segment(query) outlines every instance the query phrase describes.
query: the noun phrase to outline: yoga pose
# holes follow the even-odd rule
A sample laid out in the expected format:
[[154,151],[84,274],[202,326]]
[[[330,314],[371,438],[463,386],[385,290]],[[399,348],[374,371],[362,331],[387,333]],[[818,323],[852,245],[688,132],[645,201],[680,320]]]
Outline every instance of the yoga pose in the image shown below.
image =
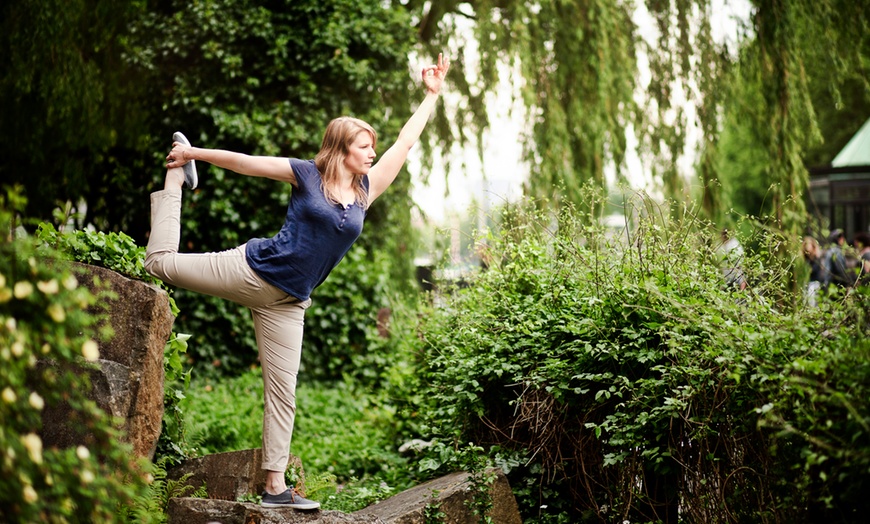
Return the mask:
[[[438,63],[422,68],[422,81],[427,91],[424,99],[402,129],[396,141],[373,166],[377,136],[371,125],[352,117],[338,117],[327,125],[320,150],[314,160],[253,156],[222,150],[192,147],[182,133],[176,133],[167,161],[164,189],[151,195],[152,229],[147,248],[145,266],[149,273],[174,286],[235,301],[251,309],[264,381],[263,466],[266,471],[266,490],[262,497],[262,505],[314,510],[321,505],[286,487],[285,476],[296,408],[295,387],[300,363],[304,312],[311,302],[310,293],[322,283],[360,235],[366,210],[393,182],[434,109],[450,63],[439,54]],[[293,185],[284,225],[274,237],[253,239],[229,251],[199,254],[179,253],[181,197],[183,184],[195,189],[198,182],[195,161],[202,161],[244,175],[268,178]]]

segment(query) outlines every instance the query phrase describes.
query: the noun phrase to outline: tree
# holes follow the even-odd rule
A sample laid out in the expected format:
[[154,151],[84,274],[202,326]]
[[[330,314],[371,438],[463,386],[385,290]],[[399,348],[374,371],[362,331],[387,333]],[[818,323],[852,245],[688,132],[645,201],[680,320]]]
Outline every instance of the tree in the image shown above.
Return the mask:
[[487,124],[483,102],[485,93],[498,85],[498,63],[507,63],[521,70],[521,96],[529,113],[530,137],[524,148],[532,170],[527,190],[530,194],[579,204],[581,188],[589,181],[603,187],[605,166],[609,163],[621,164],[625,151],[625,132],[637,116],[634,98],[636,66],[635,50],[637,42],[630,3],[595,0],[574,3],[552,0],[533,3],[511,0],[483,0],[467,2],[427,2],[412,0],[406,4],[418,20],[419,36],[426,50],[447,49],[461,58],[471,52],[470,44],[455,37],[456,27],[462,19],[470,18],[475,21],[473,30],[480,64],[475,71],[458,70],[454,78],[458,90],[467,97],[468,104],[461,106],[452,132],[448,122],[440,123],[443,134],[465,140],[469,133],[479,135]]
[[[0,176],[4,183],[21,184],[29,197],[27,216],[49,219],[58,202],[88,200],[86,221],[117,228],[127,225],[121,219],[128,208],[124,199],[111,200],[121,187],[132,191],[135,169],[142,169],[136,149],[146,131],[147,107],[141,104],[142,87],[123,60],[128,26],[142,11],[144,3],[140,1],[118,3],[104,0],[9,0],[0,7]],[[104,195],[103,202],[98,202],[97,195]]]
[[[713,3],[708,0],[647,0],[641,3],[582,0],[574,2],[547,0],[530,4],[516,0],[486,0],[431,2],[410,0],[407,4],[418,20],[419,36],[427,48],[447,47],[454,42],[461,57],[471,46],[452,36],[464,19],[474,19],[474,34],[480,57],[480,71],[469,72],[459,86],[470,104],[481,103],[483,92],[496,86],[498,62],[519,64],[523,100],[531,117],[532,130],[525,146],[531,167],[529,193],[576,203],[577,189],[587,183],[603,185],[603,168],[609,164],[619,168],[624,158],[626,130],[637,132],[665,197],[683,200],[689,196],[685,180],[675,164],[685,150],[689,116],[681,109],[682,97],[696,105],[702,148],[697,174],[703,187],[702,204],[711,219],[723,218],[719,188],[728,178],[720,173],[719,140],[731,107],[756,102],[748,111],[762,150],[762,186],[775,188],[768,196],[777,226],[793,233],[803,221],[802,194],[807,182],[802,157],[820,142],[818,103],[811,93],[828,91],[828,100],[839,106],[845,103],[840,87],[847,81],[851,95],[863,90],[866,99],[868,12],[866,3],[837,0],[784,2],[767,0],[752,2],[750,18],[740,28],[737,50],[715,40],[712,33]],[[653,18],[656,35],[651,43],[639,38],[634,13],[645,11]],[[461,110],[458,121],[478,132],[485,123],[480,106]],[[638,53],[648,58],[651,80],[647,86],[638,85]],[[733,56],[739,56],[739,67],[732,71]]]
[[[792,138],[804,138],[797,143],[802,164],[808,167],[828,164],[866,120],[870,112],[870,86],[866,77],[867,65],[870,61],[870,40],[860,35],[849,35],[848,31],[852,24],[835,20],[821,21],[810,19],[801,22],[808,25],[800,30],[802,40],[813,43],[800,52],[803,57],[800,67],[806,83],[805,105],[791,108],[793,112],[805,111],[805,123],[818,131],[807,136],[802,133],[792,134]],[[770,191],[772,182],[766,175],[771,114],[764,96],[766,83],[757,60],[759,44],[750,42],[744,48],[729,79],[729,95],[723,109],[718,172],[722,181],[723,197],[737,213],[760,216],[774,213]],[[830,42],[841,47],[836,51],[848,59],[845,63],[826,48]],[[860,21],[862,14],[858,11],[850,14]],[[846,5],[843,16],[849,16],[850,5]]]

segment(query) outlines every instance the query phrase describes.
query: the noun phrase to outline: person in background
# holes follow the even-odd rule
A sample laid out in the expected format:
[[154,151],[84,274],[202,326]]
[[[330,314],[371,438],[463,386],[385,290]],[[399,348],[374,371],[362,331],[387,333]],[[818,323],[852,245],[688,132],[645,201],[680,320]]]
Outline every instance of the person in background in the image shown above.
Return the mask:
[[831,284],[841,289],[849,287],[854,284],[855,278],[850,278],[845,254],[843,250],[845,243],[845,237],[844,232],[840,229],[833,229],[827,238],[830,244],[826,251],[823,264],[823,272],[824,278],[822,282],[822,287],[829,291]]
[[805,291],[807,304],[812,307],[816,307],[818,303],[818,293],[822,286],[822,282],[824,278],[823,259],[825,254],[822,250],[818,241],[813,236],[806,236],[803,238],[802,249],[803,256],[810,268],[810,273],[807,285]]
[[[296,410],[295,391],[301,356],[304,314],[311,302],[310,293],[325,280],[360,235],[367,209],[394,181],[433,112],[450,64],[440,55],[437,64],[422,68],[422,81],[427,95],[401,130],[395,143],[374,164],[377,135],[371,125],[352,117],[335,118],[327,125],[319,153],[311,160],[246,155],[229,151],[193,147],[184,135],[177,132],[166,162],[167,171],[163,190],[151,194],[151,234],[146,251],[145,270],[172,285],[234,301],[251,309],[264,384],[263,467],[266,472],[266,485],[261,504],[268,507],[285,507],[307,510],[320,508],[320,503],[307,499],[294,488],[288,490],[285,477]],[[198,180],[194,161],[202,161],[246,176],[263,177],[293,186],[283,226],[274,237],[253,239],[238,247],[220,253],[179,253],[182,186],[196,187]]]
[[722,243],[717,247],[717,253],[719,257],[720,267],[726,286],[740,290],[744,290],[747,286],[747,281],[741,265],[743,261],[744,253],[742,246],[738,240],[731,233],[726,227],[721,232],[721,239]]
[[853,239],[853,245],[855,249],[858,260],[857,265],[857,281],[859,285],[867,285],[870,281],[870,233],[866,232],[857,232]]

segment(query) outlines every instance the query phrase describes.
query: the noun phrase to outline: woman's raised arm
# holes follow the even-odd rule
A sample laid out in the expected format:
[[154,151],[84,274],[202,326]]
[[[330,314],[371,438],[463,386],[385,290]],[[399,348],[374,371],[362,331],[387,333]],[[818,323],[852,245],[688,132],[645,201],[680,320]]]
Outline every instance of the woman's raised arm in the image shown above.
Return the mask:
[[420,105],[403,127],[396,141],[382,156],[380,160],[369,170],[369,202],[373,201],[385,191],[394,180],[406,160],[411,147],[417,142],[434,109],[449,67],[449,60],[444,58],[439,53],[438,64],[422,68],[422,80],[426,88],[426,96]]

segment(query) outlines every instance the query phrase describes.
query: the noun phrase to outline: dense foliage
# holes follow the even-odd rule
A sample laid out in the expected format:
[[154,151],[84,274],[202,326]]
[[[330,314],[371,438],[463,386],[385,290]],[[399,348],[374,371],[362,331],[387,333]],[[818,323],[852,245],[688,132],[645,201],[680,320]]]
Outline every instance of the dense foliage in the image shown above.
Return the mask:
[[[739,1],[682,0],[608,1],[601,0],[561,1],[482,0],[433,2],[408,0],[409,9],[419,14],[419,36],[427,50],[454,47],[460,56],[474,57],[475,68],[457,70],[456,88],[470,103],[459,107],[456,121],[441,120],[442,135],[463,137],[487,125],[487,113],[481,110],[487,94],[510,76],[515,95],[522,100],[526,116],[524,151],[529,164],[528,193],[555,202],[583,203],[581,187],[589,183],[602,187],[608,167],[619,177],[637,180],[642,173],[628,173],[626,136],[636,137],[653,186],[670,200],[697,199],[710,220],[722,220],[747,177],[755,190],[751,196],[767,196],[766,206],[748,208],[748,213],[770,212],[770,224],[795,236],[805,224],[803,193],[809,180],[803,161],[831,161],[823,152],[837,151],[867,118],[870,10],[866,3],[845,0]],[[734,139],[746,141],[754,153],[745,163],[730,161],[742,153]],[[700,150],[691,174],[680,163],[696,146]],[[474,38],[464,38],[469,26]]]
[[[407,338],[421,371],[407,387],[429,425],[424,434],[438,436],[447,446],[472,441],[489,448],[495,459],[507,468],[528,522],[678,522],[853,522],[868,509],[865,495],[870,479],[870,422],[867,403],[870,377],[866,289],[815,309],[779,310],[772,298],[784,293],[765,261],[779,246],[767,246],[768,253],[740,260],[750,285],[743,291],[725,285],[715,247],[702,223],[667,223],[668,212],[645,204],[637,226],[612,239],[593,226],[588,217],[566,212],[555,218],[532,208],[505,212],[502,231],[485,239],[493,262],[469,287],[453,292],[419,318],[419,339]],[[434,468],[443,457],[443,448],[427,460]]]
[[[2,462],[0,468],[0,521],[9,522],[116,522],[122,506],[129,505],[144,492],[147,468],[131,459],[129,446],[123,443],[111,418],[86,397],[91,384],[83,370],[99,358],[97,339],[111,335],[97,329],[97,319],[89,309],[99,298],[80,285],[72,269],[58,262],[44,246],[38,249],[32,238],[18,236],[16,214],[22,207],[20,197],[10,191],[0,202],[0,226],[3,232],[0,248],[0,356],[4,364],[0,367],[0,405]],[[43,432],[43,413],[57,410],[69,413],[68,427],[79,443],[70,445],[46,444],[57,440]]]

